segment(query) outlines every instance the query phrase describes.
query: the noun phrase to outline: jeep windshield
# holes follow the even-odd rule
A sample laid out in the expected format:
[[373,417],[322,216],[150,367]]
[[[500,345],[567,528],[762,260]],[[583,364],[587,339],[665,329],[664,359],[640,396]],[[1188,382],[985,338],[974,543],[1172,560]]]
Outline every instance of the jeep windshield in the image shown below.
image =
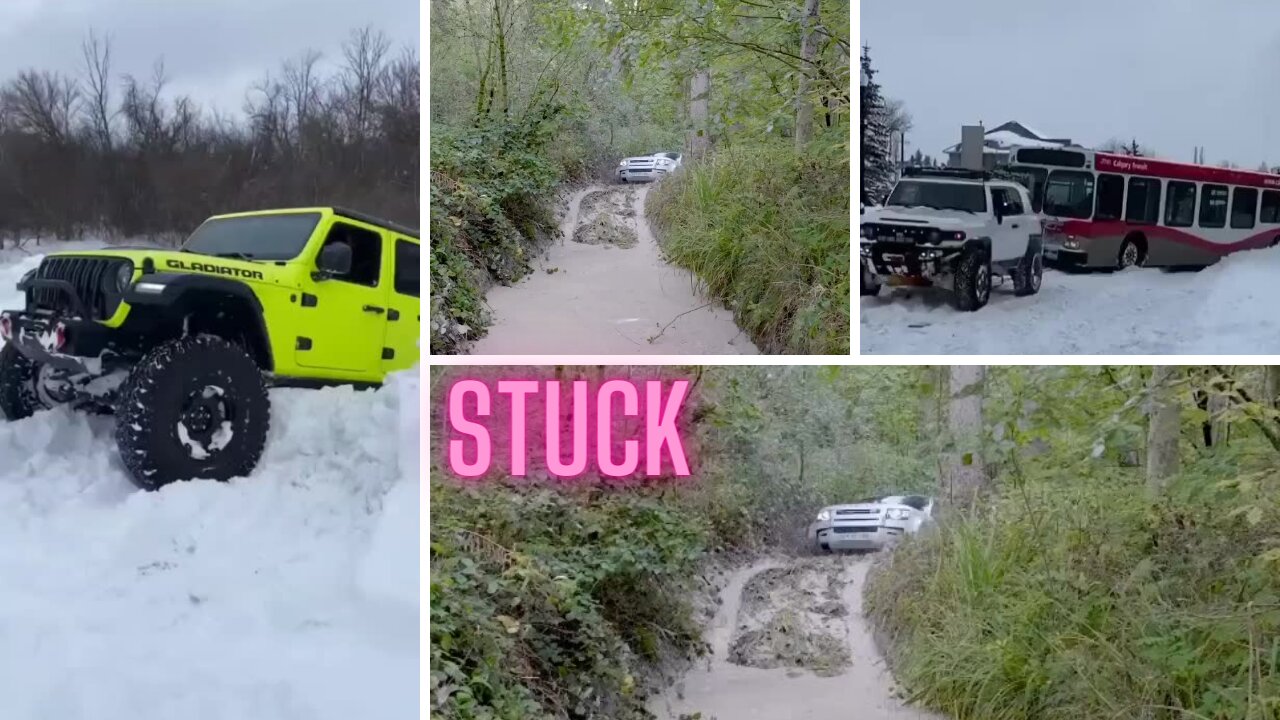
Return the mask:
[[904,180],[897,184],[886,202],[886,206],[921,207],[938,210],[954,210],[975,213],[983,213],[987,209],[985,186],[975,183],[945,183]]
[[183,245],[182,250],[190,253],[247,260],[287,261],[296,258],[306,246],[321,217],[319,213],[290,213],[282,214],[218,218],[209,219],[196,229]]

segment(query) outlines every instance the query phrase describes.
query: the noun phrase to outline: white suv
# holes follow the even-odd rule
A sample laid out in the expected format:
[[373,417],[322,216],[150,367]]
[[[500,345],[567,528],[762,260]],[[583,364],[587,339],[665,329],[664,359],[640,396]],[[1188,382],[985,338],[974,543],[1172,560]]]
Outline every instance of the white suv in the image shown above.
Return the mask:
[[674,171],[682,165],[682,155],[677,152],[659,152],[644,156],[629,157],[621,160],[616,171],[616,177],[621,182],[651,181],[656,180]]
[[1015,295],[1034,295],[1040,288],[1043,271],[1041,218],[1034,213],[1027,188],[1013,181],[993,180],[988,172],[953,169],[907,168],[882,207],[867,210],[861,219],[860,248],[861,264],[860,295],[877,295],[884,280],[893,285],[939,286],[951,290],[958,310],[975,311],[988,302],[993,276],[1011,277]]

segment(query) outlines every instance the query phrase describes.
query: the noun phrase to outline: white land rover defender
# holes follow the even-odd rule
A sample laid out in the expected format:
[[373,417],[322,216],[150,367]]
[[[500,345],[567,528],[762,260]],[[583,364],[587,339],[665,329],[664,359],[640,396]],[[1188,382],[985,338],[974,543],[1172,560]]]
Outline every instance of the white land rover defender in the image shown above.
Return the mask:
[[866,211],[861,220],[860,254],[861,258],[860,295],[876,296],[882,285],[938,286],[952,291],[955,306],[962,311],[974,311],[985,305],[989,299],[993,276],[1010,277],[1017,296],[1038,293],[1043,271],[1041,218],[1034,213],[1027,189],[1014,181],[994,179],[987,172],[955,169],[907,168],[882,207]]

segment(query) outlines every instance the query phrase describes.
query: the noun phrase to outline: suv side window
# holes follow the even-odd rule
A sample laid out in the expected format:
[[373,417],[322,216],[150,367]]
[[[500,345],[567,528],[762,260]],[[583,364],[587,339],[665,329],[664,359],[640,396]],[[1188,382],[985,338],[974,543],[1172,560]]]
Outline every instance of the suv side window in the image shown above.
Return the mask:
[[326,247],[332,244],[341,243],[346,244],[352,249],[352,262],[350,274],[334,278],[335,280],[372,287],[377,287],[380,277],[380,267],[383,241],[379,233],[338,221],[332,225],[324,244]]
[[1004,216],[1013,216],[1023,214],[1022,204],[1015,193],[1010,188],[991,187],[993,207],[999,211]]
[[1020,192],[1012,188],[1007,188],[1006,191],[1007,206],[1006,215],[1016,216],[1025,214],[1025,209]]
[[403,240],[397,239],[395,247],[394,270],[394,289],[396,293],[414,297],[420,297],[420,245]]

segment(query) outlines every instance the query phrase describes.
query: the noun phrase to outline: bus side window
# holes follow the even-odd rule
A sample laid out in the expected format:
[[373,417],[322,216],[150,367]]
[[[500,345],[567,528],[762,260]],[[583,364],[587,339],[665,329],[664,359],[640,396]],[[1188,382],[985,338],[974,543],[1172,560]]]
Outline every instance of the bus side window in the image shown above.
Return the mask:
[[1202,186],[1199,226],[1206,228],[1220,228],[1225,227],[1227,218],[1228,190],[1227,186],[1207,184]]
[[1231,228],[1249,229],[1255,227],[1258,203],[1258,192],[1255,188],[1235,187],[1232,192],[1231,221]]
[[1121,216],[1123,206],[1124,188],[1124,180],[1122,176],[1111,174],[1104,174],[1100,173],[1097,179],[1095,220],[1118,220]]
[[1165,225],[1172,227],[1189,227],[1194,223],[1195,215],[1196,185],[1192,183],[1177,181],[1169,181],[1166,190],[1166,200]]
[[1128,182],[1128,194],[1125,220],[1130,223],[1154,225],[1159,222],[1160,187],[1160,180],[1151,178],[1131,177]]
[[1262,194],[1261,211],[1260,223],[1280,223],[1280,191],[1265,190]]

